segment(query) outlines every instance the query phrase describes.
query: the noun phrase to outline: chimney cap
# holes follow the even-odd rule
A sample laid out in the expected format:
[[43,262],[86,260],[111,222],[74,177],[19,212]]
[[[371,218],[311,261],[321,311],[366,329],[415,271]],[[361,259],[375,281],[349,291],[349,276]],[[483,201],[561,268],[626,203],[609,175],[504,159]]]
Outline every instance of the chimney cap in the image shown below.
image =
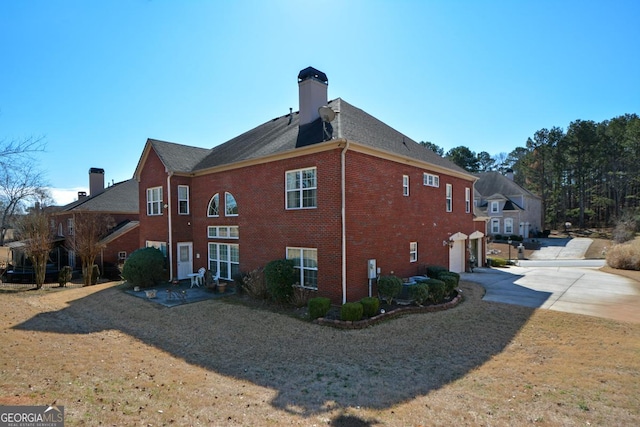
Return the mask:
[[98,168],[92,167],[91,169],[90,167],[89,173],[105,174],[103,173],[105,173],[104,169],[100,168]]
[[298,79],[298,83],[309,79],[313,79],[321,82],[328,85],[328,79],[326,74],[312,67],[307,67],[299,72]]

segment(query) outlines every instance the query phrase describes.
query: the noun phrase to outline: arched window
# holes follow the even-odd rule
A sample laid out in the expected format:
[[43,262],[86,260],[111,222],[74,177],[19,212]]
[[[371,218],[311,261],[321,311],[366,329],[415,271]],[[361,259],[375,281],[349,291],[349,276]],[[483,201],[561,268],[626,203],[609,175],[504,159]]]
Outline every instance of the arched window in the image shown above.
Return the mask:
[[208,206],[207,216],[210,217],[218,217],[219,215],[219,195],[217,192],[211,199]]
[[225,195],[225,215],[228,216],[237,216],[238,214],[238,209],[236,201],[234,197],[231,193],[226,192]]

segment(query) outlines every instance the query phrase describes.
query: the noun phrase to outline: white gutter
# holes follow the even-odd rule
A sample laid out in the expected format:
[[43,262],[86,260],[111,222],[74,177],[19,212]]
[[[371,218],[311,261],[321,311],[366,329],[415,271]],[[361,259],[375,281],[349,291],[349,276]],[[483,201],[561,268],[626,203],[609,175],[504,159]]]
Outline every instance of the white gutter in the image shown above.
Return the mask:
[[169,278],[172,280],[174,276],[173,274],[172,251],[172,219],[171,196],[171,180],[172,172],[169,172],[167,178],[167,195],[168,199],[167,203],[167,207],[168,215],[167,213],[168,227],[168,247],[169,269]]
[[346,296],[347,288],[347,268],[346,264],[347,260],[346,248],[347,244],[346,239],[346,152],[349,147],[349,141],[346,140],[345,146],[341,153],[341,209],[342,231],[341,229],[342,239],[342,302],[344,305],[347,301],[347,294]]

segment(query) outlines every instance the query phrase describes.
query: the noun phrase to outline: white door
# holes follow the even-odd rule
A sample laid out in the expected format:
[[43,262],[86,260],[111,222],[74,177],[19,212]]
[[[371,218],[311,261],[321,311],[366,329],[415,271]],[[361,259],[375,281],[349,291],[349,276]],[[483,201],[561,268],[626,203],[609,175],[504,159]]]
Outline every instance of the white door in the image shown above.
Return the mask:
[[177,250],[178,254],[177,261],[177,277],[179,280],[188,278],[189,274],[193,273],[193,269],[192,244],[190,241],[185,243],[177,243]]
[[454,240],[453,245],[450,249],[449,258],[449,270],[453,272],[460,273],[465,271],[465,267],[464,264],[465,260],[465,256],[464,240]]

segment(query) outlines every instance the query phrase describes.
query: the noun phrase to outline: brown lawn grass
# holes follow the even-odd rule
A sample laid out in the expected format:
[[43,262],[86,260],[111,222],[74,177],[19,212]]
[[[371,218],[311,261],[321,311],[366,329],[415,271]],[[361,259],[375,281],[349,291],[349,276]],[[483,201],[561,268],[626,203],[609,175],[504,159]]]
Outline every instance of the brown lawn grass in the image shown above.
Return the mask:
[[339,330],[226,300],[212,300],[166,309],[124,293],[118,284],[110,283],[87,288],[45,289],[38,291],[3,291],[0,295],[0,404],[63,404],[68,426],[91,425],[269,426],[292,425],[374,426],[481,425],[489,426],[534,425],[640,425],[640,325],[482,301],[483,289],[472,283],[461,283],[465,300],[453,310],[404,316],[363,330]]

